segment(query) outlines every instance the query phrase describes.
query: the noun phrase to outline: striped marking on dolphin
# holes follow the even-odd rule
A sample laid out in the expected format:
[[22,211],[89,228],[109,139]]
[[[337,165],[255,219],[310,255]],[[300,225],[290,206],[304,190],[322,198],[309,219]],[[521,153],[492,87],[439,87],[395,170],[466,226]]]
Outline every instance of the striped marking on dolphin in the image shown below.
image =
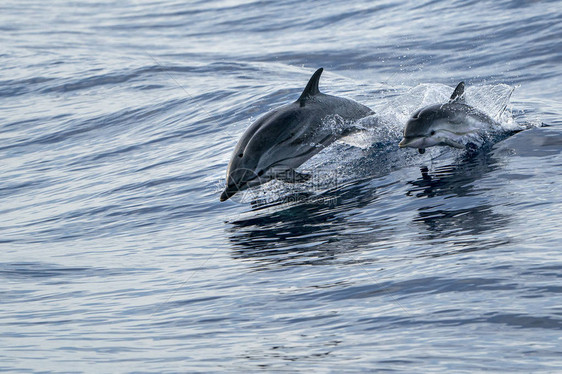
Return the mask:
[[226,201],[238,192],[254,187],[275,179],[291,183],[302,182],[309,179],[310,175],[298,173],[295,169],[338,139],[354,131],[351,126],[339,130],[326,125],[326,121],[333,117],[339,121],[348,124],[374,113],[371,109],[352,100],[321,93],[318,86],[323,69],[321,67],[313,74],[301,95],[295,102],[273,109],[254,122],[244,133],[236,145],[228,166],[226,186],[220,197],[220,201]]
[[418,149],[419,153],[424,153],[426,148],[437,146],[448,146],[461,149],[473,148],[481,140],[482,136],[488,132],[501,130],[501,125],[485,113],[465,103],[464,96],[464,82],[460,82],[447,103],[431,105],[420,109],[413,113],[405,126],[403,138],[399,144],[401,148],[409,147]]

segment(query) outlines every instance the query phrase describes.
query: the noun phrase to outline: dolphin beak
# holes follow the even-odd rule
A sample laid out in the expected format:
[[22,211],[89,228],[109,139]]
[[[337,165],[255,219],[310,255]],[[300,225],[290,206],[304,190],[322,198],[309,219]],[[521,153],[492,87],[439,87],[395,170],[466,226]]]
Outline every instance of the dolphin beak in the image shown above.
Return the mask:
[[417,148],[424,147],[425,149],[426,143],[426,138],[424,137],[410,137],[406,138],[403,138],[399,145],[400,148],[407,148],[405,147]]
[[227,188],[225,188],[225,189],[222,193],[220,197],[220,202],[223,202],[227,200],[234,195],[237,191],[230,190]]
[[222,202],[227,200],[239,192],[247,189],[254,186],[262,184],[259,177],[255,173],[251,172],[252,173],[248,179],[248,172],[244,170],[244,174],[234,177],[231,175],[228,176],[228,183],[225,188],[220,197],[220,201]]

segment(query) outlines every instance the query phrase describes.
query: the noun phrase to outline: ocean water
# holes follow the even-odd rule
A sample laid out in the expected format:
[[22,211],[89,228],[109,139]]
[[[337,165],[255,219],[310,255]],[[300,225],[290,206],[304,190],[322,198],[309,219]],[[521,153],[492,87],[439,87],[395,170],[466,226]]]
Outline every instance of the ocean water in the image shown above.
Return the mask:
[[[11,372],[456,372],[562,372],[562,3],[558,1],[352,1],[348,2],[256,1],[9,1],[0,4],[0,370]],[[325,93],[354,99],[374,109],[367,131],[334,144],[302,166],[317,178],[300,187],[273,182],[221,204],[219,200],[230,155],[239,137],[254,120],[272,108],[295,100],[316,68],[325,67],[319,88]],[[474,154],[434,147],[423,155],[396,147],[406,119],[419,106],[444,101],[461,79],[467,83],[467,100],[492,115],[512,96],[501,120],[506,129],[522,126],[527,129],[496,140]]]

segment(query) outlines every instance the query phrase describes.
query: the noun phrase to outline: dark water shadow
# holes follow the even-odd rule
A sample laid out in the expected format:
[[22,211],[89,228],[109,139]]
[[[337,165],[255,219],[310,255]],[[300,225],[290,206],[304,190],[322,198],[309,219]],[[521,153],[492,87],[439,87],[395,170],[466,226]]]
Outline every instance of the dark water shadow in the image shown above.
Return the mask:
[[418,208],[417,216],[412,221],[419,231],[418,239],[433,245],[437,250],[428,255],[436,257],[458,253],[482,250],[493,248],[510,243],[509,236],[492,234],[506,227],[510,221],[509,216],[495,211],[494,206],[487,198],[486,188],[477,187],[475,182],[492,172],[499,169],[501,165],[493,155],[490,148],[471,154],[465,154],[454,163],[438,167],[431,172],[426,166],[420,168],[421,174],[419,178],[407,183],[411,186],[405,194],[422,199],[427,199],[427,205]]
[[301,264],[322,264],[335,260],[338,254],[344,252],[348,255],[355,252],[360,247],[389,236],[389,229],[384,223],[352,219],[362,209],[379,199],[375,188],[371,185],[371,181],[363,180],[349,183],[345,186],[314,196],[293,196],[296,203],[260,209],[247,218],[242,218],[232,222],[229,230],[230,240],[233,246],[233,257],[237,259],[259,260],[261,264],[292,265]]

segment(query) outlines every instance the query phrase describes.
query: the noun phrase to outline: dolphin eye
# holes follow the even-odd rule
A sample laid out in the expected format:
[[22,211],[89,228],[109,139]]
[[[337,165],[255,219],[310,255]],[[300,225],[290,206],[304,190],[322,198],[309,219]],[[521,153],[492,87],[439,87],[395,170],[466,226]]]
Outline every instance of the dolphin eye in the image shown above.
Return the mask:
[[435,133],[436,133],[433,129],[430,133],[431,136],[435,135]]
[[241,154],[238,154],[238,157],[242,158],[243,157],[243,153],[239,153]]

